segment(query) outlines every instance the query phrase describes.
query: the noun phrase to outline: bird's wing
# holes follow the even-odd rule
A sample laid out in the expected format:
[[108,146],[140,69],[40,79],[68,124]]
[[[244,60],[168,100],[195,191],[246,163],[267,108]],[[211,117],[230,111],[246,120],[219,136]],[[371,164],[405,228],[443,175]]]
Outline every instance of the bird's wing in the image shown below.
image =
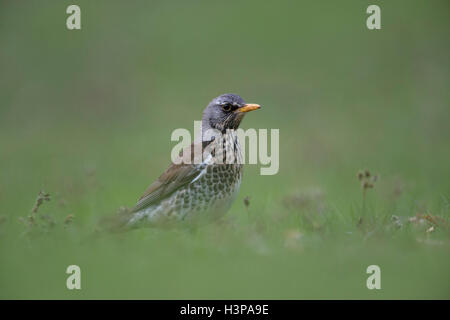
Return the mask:
[[204,167],[193,163],[198,163],[199,156],[201,160],[202,154],[196,154],[193,149],[199,145],[195,144],[192,144],[184,149],[178,156],[182,158],[183,153],[189,152],[191,156],[191,164],[185,164],[184,162],[177,164],[172,163],[169,167],[155,182],[151,184],[132,209],[132,212],[136,212],[153,204],[167,197],[184,185],[188,184],[198,178],[204,173]]

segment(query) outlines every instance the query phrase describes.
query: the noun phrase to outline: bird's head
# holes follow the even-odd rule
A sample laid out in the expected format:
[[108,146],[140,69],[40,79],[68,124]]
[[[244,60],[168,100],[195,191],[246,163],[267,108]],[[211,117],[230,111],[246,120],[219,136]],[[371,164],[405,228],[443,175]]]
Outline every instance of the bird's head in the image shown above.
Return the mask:
[[259,104],[246,104],[241,96],[234,94],[224,94],[217,97],[210,102],[203,112],[202,125],[202,129],[205,130],[212,128],[224,133],[228,129],[237,129],[239,126],[241,121],[246,113],[260,108]]

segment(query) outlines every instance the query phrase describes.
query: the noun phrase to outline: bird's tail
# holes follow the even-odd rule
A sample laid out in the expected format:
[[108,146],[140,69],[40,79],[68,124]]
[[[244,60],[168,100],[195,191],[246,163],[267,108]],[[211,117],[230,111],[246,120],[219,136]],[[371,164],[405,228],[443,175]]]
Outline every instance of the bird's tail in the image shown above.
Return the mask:
[[123,207],[121,207],[115,215],[106,216],[101,219],[98,224],[98,231],[115,233],[120,232],[124,232],[132,229],[129,224],[130,218],[132,217],[132,213],[130,209]]

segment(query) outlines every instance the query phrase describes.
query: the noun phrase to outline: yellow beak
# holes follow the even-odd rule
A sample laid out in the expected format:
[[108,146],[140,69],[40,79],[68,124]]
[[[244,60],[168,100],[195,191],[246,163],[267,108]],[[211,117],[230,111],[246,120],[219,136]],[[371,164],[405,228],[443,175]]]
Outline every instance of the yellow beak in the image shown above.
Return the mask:
[[242,107],[237,109],[236,111],[242,113],[243,113],[259,109],[261,108],[260,105],[256,104],[246,104]]

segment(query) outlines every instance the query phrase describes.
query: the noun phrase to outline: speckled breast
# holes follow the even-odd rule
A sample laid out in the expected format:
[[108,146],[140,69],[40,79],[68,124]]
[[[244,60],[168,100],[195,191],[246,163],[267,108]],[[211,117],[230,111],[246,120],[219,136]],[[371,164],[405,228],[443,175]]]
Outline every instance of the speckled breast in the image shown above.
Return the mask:
[[148,207],[136,213],[130,222],[134,225],[137,222],[145,222],[152,223],[176,221],[186,221],[199,220],[208,221],[215,220],[225,214],[237,196],[241,183],[243,167],[242,162],[242,156],[239,143],[235,135],[230,135],[226,137],[228,142],[223,150],[234,153],[234,163],[218,163],[217,157],[207,159],[203,164],[200,164],[198,169],[203,172],[198,177],[188,184],[180,188],[167,198],[158,203]]

